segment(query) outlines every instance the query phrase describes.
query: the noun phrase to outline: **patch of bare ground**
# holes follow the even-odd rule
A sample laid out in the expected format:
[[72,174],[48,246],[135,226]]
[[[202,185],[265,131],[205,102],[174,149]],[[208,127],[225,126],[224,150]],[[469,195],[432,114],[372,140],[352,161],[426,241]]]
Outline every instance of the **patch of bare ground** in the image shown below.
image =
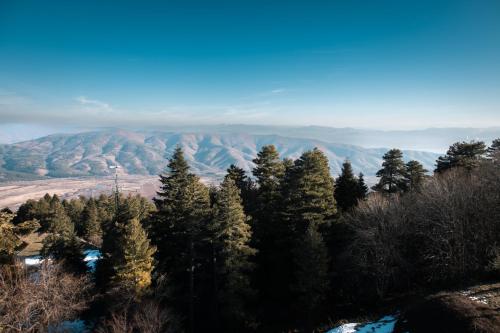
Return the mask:
[[413,306],[402,314],[400,319],[396,325],[394,332],[399,333],[407,332],[416,333],[452,332],[457,333],[496,333],[500,332],[500,283],[494,284],[486,284],[473,287],[463,291],[441,293],[426,298]]
[[17,254],[19,257],[23,257],[39,255],[41,250],[43,246],[43,240],[49,235],[46,233],[42,233],[34,232],[20,238],[23,241],[24,245],[21,251]]

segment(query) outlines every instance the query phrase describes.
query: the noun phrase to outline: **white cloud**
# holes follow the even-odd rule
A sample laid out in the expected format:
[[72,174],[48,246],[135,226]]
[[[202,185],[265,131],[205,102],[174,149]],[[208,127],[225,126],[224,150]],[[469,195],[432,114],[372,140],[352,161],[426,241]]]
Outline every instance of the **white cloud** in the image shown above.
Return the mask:
[[80,105],[84,107],[85,111],[89,111],[99,113],[107,112],[111,112],[113,111],[113,107],[108,103],[101,101],[93,99],[88,98],[85,96],[80,96],[75,98],[75,102],[76,100]]

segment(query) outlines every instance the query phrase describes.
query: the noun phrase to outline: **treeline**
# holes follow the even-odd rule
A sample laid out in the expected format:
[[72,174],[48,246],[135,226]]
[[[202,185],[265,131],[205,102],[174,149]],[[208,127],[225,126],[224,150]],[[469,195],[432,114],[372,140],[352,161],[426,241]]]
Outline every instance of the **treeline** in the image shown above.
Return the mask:
[[142,197],[114,195],[61,201],[55,196],[25,203],[11,222],[6,220],[12,232],[28,221],[40,224],[41,230],[52,234],[45,240],[44,254],[60,260],[67,270],[75,274],[85,274],[82,259],[83,240],[100,248],[103,258],[96,264],[95,281],[98,292],[91,304],[91,316],[101,332],[121,332],[120,327],[137,331],[242,332],[246,331],[275,332],[294,330],[309,332],[329,318],[335,318],[338,304],[375,305],[389,295],[451,287],[498,274],[500,266],[500,140],[495,140],[488,149],[483,142],[463,142],[452,145],[445,156],[439,157],[433,177],[416,161],[403,162],[402,152],[394,148],[384,155],[378,183],[369,191],[362,174],[355,175],[348,160],[343,165],[341,175],[335,179],[331,176],[326,156],[318,149],[307,151],[298,160],[281,159],[274,146],[264,146],[255,159],[251,177],[233,164],[219,187],[207,187],[191,172],[180,147],[170,158],[167,172],[160,176],[161,188],[152,204]]

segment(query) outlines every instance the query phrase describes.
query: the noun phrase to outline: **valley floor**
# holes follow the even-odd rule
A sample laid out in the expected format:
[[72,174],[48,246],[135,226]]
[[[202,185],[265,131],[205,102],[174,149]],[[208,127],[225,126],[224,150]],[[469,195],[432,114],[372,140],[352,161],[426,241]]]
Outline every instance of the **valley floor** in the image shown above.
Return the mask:
[[[23,203],[30,199],[37,199],[42,197],[47,193],[52,195],[56,194],[62,198],[68,199],[75,198],[81,195],[86,196],[97,196],[102,193],[108,194],[113,191],[114,181],[114,177],[83,177],[79,178],[59,178],[29,181],[19,181],[0,183],[0,208],[8,207],[15,210]],[[159,185],[158,176],[122,175],[119,179],[119,189],[125,194],[131,193],[133,194],[137,193],[149,198],[154,197]]]

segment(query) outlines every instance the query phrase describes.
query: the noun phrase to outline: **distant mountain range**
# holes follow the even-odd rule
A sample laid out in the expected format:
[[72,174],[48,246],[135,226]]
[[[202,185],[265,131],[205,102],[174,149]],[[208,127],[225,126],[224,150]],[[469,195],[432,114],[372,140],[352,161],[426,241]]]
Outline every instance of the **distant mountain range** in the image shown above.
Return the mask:
[[209,125],[204,126],[188,126],[167,128],[163,129],[179,132],[237,133],[246,133],[258,135],[278,135],[287,137],[311,139],[334,143],[341,143],[355,145],[367,148],[374,148],[385,147],[415,150],[430,151],[440,153],[444,153],[452,143],[459,141],[478,140],[485,141],[488,146],[493,139],[500,138],[500,127],[480,128],[431,128],[416,130],[382,130],[351,128],[341,128],[318,126],[301,126],[297,127],[289,126],[240,125]]
[[[242,125],[232,124],[226,125],[161,126],[155,129],[159,132],[180,133],[196,133],[239,134],[244,133],[254,135],[278,135],[284,137],[310,139],[333,143],[340,143],[360,146],[365,148],[396,147],[401,149],[431,151],[443,154],[451,144],[458,141],[471,140],[483,140],[489,145],[492,140],[500,137],[500,127],[480,128],[432,128],[417,130],[382,130],[347,128],[340,128],[316,126],[280,126],[258,125]],[[24,124],[0,124],[0,143],[8,144],[33,139],[55,133],[77,133],[97,130],[85,128],[52,126],[40,126]],[[98,130],[109,130],[104,127]]]
[[[236,164],[248,171],[254,166],[252,162],[263,145],[274,144],[283,157],[297,158],[305,151],[317,147],[323,151],[329,159],[332,174],[337,175],[344,159],[349,158],[355,171],[364,173],[368,176],[373,176],[380,167],[382,161],[381,156],[389,149],[385,148],[363,148],[359,146],[327,142],[309,138],[287,137],[276,135],[262,135],[220,131],[220,134],[158,131],[130,131],[114,129],[73,134],[59,134],[46,136],[38,139],[12,144],[0,145],[0,180],[28,179],[50,177],[102,176],[112,174],[111,165],[119,165],[124,173],[134,175],[155,175],[165,170],[167,159],[172,153],[176,146],[182,147],[193,171],[201,176],[220,179],[230,164]],[[427,169],[432,170],[438,154],[430,152],[408,150],[403,152],[406,160],[413,159],[420,161]]]

